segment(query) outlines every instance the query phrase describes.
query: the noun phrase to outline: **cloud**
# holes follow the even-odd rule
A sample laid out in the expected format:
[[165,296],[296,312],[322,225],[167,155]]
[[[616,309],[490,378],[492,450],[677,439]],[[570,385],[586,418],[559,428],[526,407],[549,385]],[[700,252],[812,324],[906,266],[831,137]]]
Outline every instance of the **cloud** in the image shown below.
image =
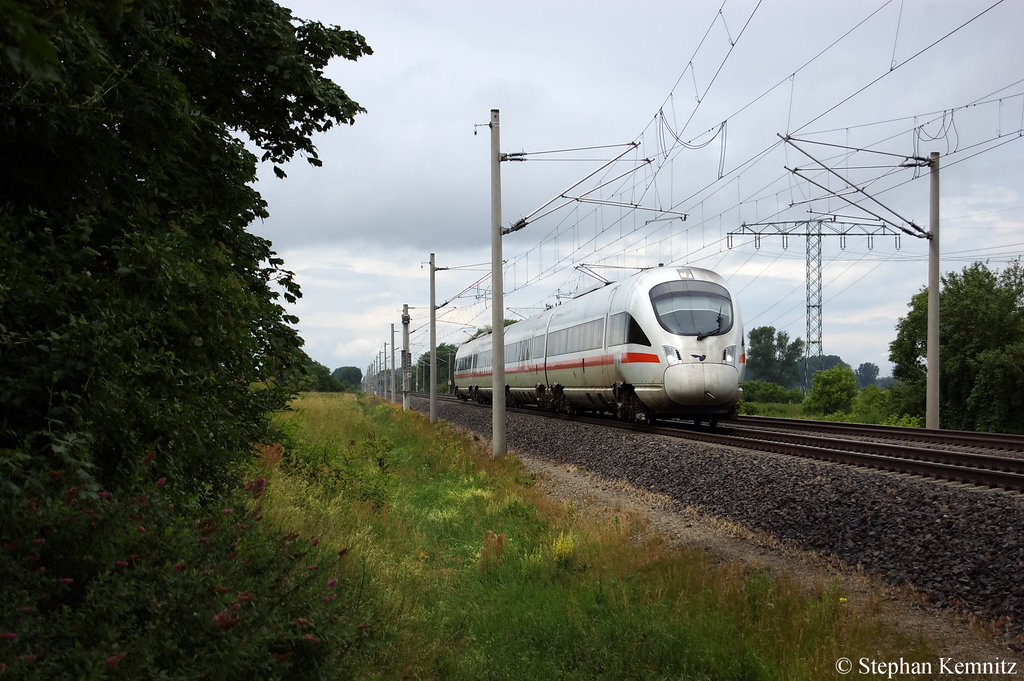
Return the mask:
[[[750,238],[726,238],[743,224],[795,221],[831,214],[839,220],[864,220],[868,215],[810,182],[859,201],[839,177],[849,178],[904,218],[928,224],[928,170],[899,168],[900,158],[849,152],[844,146],[909,156],[941,152],[943,269],[956,271],[977,257],[1001,262],[1022,251],[1024,236],[1019,131],[1024,119],[1024,88],[1017,84],[1024,45],[1017,37],[1024,7],[1006,2],[970,21],[985,8],[953,1],[872,7],[857,3],[731,1],[722,11],[704,2],[496,2],[484,11],[473,3],[394,0],[360,4],[297,0],[291,4],[294,15],[361,31],[375,53],[356,62],[332,61],[326,72],[367,109],[354,123],[316,136],[322,169],[295,161],[282,182],[262,168],[257,188],[269,202],[270,218],[252,230],[271,239],[304,290],[296,311],[310,356],[327,365],[366,367],[400,321],[402,303],[413,305],[413,347],[425,351],[429,272],[422,265],[434,251],[439,266],[456,268],[490,261],[489,128],[489,110],[500,108],[502,151],[538,151],[638,142],[638,149],[569,194],[575,196],[609,181],[587,197],[608,203],[574,203],[503,239],[508,316],[527,314],[594,280],[572,269],[581,262],[625,268],[687,263],[720,271],[739,292],[747,327],[769,324],[805,337],[805,239],[765,236],[757,249]],[[901,233],[901,237],[850,238],[823,237],[823,346],[853,364],[871,360],[888,371],[885,355],[898,318],[926,280],[927,243]],[[518,220],[591,172],[617,151],[593,149],[502,164],[503,224]],[[454,343],[490,319],[483,267],[438,272],[438,302],[453,299],[440,314],[439,339]],[[799,146],[840,174],[831,175],[777,135],[788,133],[820,144]],[[687,213],[686,221],[649,210],[630,210],[629,205]],[[626,276],[627,270],[605,269],[606,277]]]

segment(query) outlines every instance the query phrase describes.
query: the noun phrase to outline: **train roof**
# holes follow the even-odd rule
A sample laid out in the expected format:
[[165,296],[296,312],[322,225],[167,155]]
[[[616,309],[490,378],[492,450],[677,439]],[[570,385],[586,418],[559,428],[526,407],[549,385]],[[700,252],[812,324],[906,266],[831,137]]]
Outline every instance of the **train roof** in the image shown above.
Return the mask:
[[[722,276],[711,270],[683,265],[685,266],[661,266],[644,270],[623,279],[589,289],[576,295],[571,299],[517,323],[506,327],[523,325],[530,326],[537,323],[548,315],[557,314],[569,307],[575,307],[578,300],[583,305],[593,300],[592,295],[602,292],[610,296],[612,291],[623,286],[634,286],[649,288],[662,282],[684,279],[713,282],[728,288],[728,284]],[[493,334],[493,329],[460,345],[460,350],[470,344],[481,344],[485,341],[490,347],[490,338]]]

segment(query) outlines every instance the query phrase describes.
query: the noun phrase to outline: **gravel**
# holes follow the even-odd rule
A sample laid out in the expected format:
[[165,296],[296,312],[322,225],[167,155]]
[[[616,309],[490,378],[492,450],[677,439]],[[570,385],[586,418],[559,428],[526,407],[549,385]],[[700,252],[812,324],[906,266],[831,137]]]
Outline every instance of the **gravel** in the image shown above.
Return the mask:
[[[1003,620],[1008,632],[1019,633],[1024,622],[1024,535],[1024,497],[942,484],[914,478],[672,438],[627,432],[510,412],[507,422],[507,446],[534,456],[577,466],[668,497],[681,504],[773,535],[782,542],[835,557],[852,566],[858,566],[893,586],[909,586],[937,608],[955,608],[987,620]],[[439,418],[489,437],[491,433],[490,409],[444,402],[437,404]],[[1011,648],[1022,650],[1024,645],[1007,636]],[[426,400],[413,400],[415,408],[426,408]]]

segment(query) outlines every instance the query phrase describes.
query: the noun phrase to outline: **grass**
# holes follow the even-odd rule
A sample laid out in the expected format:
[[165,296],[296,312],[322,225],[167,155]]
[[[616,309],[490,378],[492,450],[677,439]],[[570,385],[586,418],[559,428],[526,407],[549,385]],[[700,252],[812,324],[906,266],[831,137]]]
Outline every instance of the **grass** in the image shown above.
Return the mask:
[[361,678],[474,679],[835,679],[837,658],[933,660],[925,644],[879,627],[869,605],[854,607],[832,583],[810,593],[781,575],[742,564],[718,564],[702,550],[669,550],[664,539],[644,531],[645,519],[624,515],[593,517],[545,496],[514,456],[494,461],[481,443],[442,424],[432,426],[423,416],[364,398],[335,394],[310,394],[295,401],[293,410],[279,415],[283,448],[269,448],[258,472],[269,480],[262,501],[266,516],[289,530],[296,529],[348,554],[363,567],[373,617],[368,621],[371,644],[363,649]]

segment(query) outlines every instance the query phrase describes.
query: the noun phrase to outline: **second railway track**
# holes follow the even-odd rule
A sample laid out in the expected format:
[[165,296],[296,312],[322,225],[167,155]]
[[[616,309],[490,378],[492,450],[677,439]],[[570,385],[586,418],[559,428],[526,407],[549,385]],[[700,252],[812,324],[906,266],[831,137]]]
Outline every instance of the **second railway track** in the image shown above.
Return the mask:
[[[1024,452],[1024,437],[995,434],[943,431],[786,419],[742,418],[736,421],[723,422],[715,429],[700,428],[681,422],[670,421],[659,425],[649,425],[591,416],[573,416],[532,409],[515,409],[510,411],[552,418],[568,419],[583,423],[794,456],[1008,490],[1024,491],[1024,457],[1005,454]],[[459,400],[440,395],[439,399]]]

